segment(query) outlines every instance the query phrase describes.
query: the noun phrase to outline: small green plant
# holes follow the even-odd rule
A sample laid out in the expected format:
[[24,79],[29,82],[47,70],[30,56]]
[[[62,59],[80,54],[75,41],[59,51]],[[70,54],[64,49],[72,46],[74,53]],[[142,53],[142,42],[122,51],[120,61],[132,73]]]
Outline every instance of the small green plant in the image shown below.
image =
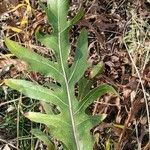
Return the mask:
[[[21,92],[22,93],[27,96],[34,99],[40,100],[43,102],[43,106],[45,110],[45,114],[38,112],[29,112],[25,114],[26,117],[35,122],[44,124],[47,126],[52,137],[61,141],[65,150],[93,150],[94,140],[90,132],[92,128],[100,123],[105,117],[105,115],[97,115],[93,116],[86,113],[87,107],[92,103],[99,97],[107,93],[116,93],[114,89],[110,86],[105,84],[92,89],[90,88],[95,80],[96,75],[100,72],[102,67],[100,62],[97,66],[95,66],[91,72],[91,81],[84,77],[85,72],[89,66],[87,62],[88,52],[87,53],[88,45],[88,39],[87,32],[84,28],[81,32],[77,42],[77,46],[74,60],[73,64],[69,66],[67,61],[71,48],[69,41],[69,31],[74,24],[83,16],[83,9],[80,9],[76,16],[72,20],[68,20],[67,16],[69,8],[69,0],[48,0],[47,7],[43,6],[47,14],[49,22],[53,29],[51,35],[48,34],[43,36],[39,33],[36,34],[37,39],[44,45],[53,51],[56,59],[51,61],[23,47],[16,42],[10,40],[6,37],[5,42],[10,51],[18,57],[28,63],[29,69],[31,71],[35,71],[40,73],[47,77],[50,77],[60,84],[53,86],[49,89],[45,87],[34,83],[29,81],[16,79],[9,79],[5,80],[6,85]],[[42,140],[48,145],[48,149],[53,149],[52,144],[49,139],[50,138],[39,131],[37,129],[32,131],[33,134]],[[49,103],[57,106],[58,112],[50,113],[50,107],[48,107]],[[75,95],[75,88],[76,84],[78,88],[78,96]]]

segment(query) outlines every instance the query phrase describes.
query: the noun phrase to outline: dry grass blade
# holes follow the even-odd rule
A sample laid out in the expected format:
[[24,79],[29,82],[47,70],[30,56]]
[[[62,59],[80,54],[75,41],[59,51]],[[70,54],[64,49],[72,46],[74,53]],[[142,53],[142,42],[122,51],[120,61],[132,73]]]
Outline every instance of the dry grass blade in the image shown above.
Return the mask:
[[132,63],[136,71],[138,77],[140,81],[141,86],[143,91],[145,103],[147,115],[148,121],[149,135],[149,141],[150,139],[150,115],[148,101],[146,94],[146,92],[142,81],[141,76],[137,67],[132,57],[126,44],[127,43],[124,43],[126,47],[128,53]]

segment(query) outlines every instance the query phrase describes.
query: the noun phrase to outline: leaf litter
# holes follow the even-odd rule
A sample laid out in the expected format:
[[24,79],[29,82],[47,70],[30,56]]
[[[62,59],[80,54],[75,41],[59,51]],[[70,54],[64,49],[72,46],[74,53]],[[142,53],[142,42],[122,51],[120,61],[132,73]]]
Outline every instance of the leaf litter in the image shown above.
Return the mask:
[[[140,73],[147,97],[150,98],[150,74],[149,51],[147,47],[149,44],[149,12],[150,14],[149,6],[150,4],[147,0],[143,1],[135,0],[137,1],[124,0],[108,1],[89,0],[82,3],[86,11],[84,18],[72,29],[71,34],[73,34],[71,41],[73,47],[80,28],[85,27],[89,30],[89,60],[94,65],[102,61],[104,62],[104,70],[103,74],[97,77],[96,84],[105,83],[109,83],[117,88],[120,95],[118,98],[111,95],[106,95],[96,101],[89,109],[93,113],[104,113],[108,115],[104,122],[94,129],[93,129],[98,138],[95,147],[96,150],[102,150],[107,148],[116,149],[122,149],[127,150],[141,148],[149,150],[147,115],[145,109],[145,103],[143,99],[143,93],[139,79],[129,57],[123,41],[126,40],[128,45],[132,50],[131,54],[141,72]],[[31,75],[23,71],[27,70],[22,65],[20,71],[17,67],[21,62],[14,57],[2,57],[7,55],[8,51],[3,43],[3,39],[4,35],[11,37],[17,41],[25,43],[26,46],[37,50],[42,55],[46,57],[53,57],[46,49],[42,50],[41,46],[36,40],[35,42],[34,34],[37,28],[45,32],[51,32],[51,28],[47,24],[45,14],[41,9],[37,1],[22,1],[22,2],[15,0],[11,1],[2,1],[0,5],[0,22],[1,28],[0,54],[1,52],[0,66],[1,72],[6,72],[0,76],[2,82],[8,75],[14,78],[24,76],[37,82],[46,82],[41,75],[33,73]],[[70,9],[70,17],[74,16],[79,6],[80,6],[79,2],[72,1],[72,5]],[[6,105],[3,111],[2,108],[2,115],[7,107]],[[5,141],[10,137],[5,137]],[[3,94],[2,99],[1,104],[3,101]],[[6,65],[8,68],[5,69]],[[72,56],[74,56],[72,51]]]

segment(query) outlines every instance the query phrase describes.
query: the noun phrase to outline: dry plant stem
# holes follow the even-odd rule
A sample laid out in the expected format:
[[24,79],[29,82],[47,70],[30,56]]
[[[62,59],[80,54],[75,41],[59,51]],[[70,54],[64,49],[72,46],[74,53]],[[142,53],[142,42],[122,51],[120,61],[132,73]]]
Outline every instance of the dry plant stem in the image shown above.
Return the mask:
[[150,141],[149,141],[146,146],[145,146],[143,150],[149,150],[150,148]]
[[0,142],[6,143],[7,144],[11,147],[17,150],[21,150],[19,149],[10,143],[9,144],[6,140],[0,139]]
[[39,146],[40,141],[38,139],[35,145],[35,150],[37,150]]
[[[119,139],[118,148],[117,150],[121,150],[122,149],[121,146],[121,142],[125,133],[126,129],[127,129],[128,125],[133,117],[134,113],[135,114],[134,110],[135,110],[133,103],[133,102],[135,98],[136,92],[133,96],[131,93],[131,107],[129,112],[128,113],[128,117],[126,123],[125,121],[125,125],[123,129],[123,130]],[[137,88],[137,90],[139,86],[138,84]],[[139,149],[137,150],[142,150],[140,149]],[[139,139],[138,142],[139,144]],[[137,131],[138,133],[138,130]],[[138,146],[139,148],[139,145]]]
[[148,59],[150,51],[150,49],[147,50],[147,51],[145,60],[144,65],[142,69],[142,73],[143,73],[146,66],[146,62],[147,64],[146,60]]
[[17,150],[19,146],[19,129],[20,115],[20,106],[22,99],[22,95],[20,95],[20,96],[17,108]]
[[78,0],[79,6],[80,9],[83,5],[83,0]]
[[135,128],[137,140],[138,146],[138,150],[141,150],[141,141],[139,139],[138,134],[139,136],[138,128],[138,124],[135,118]]
[[130,109],[130,111],[128,113],[128,118],[126,122],[122,132],[120,136],[119,141],[117,146],[117,150],[121,150],[122,149],[121,146],[121,142],[125,133],[125,132],[132,117],[132,109]]
[[146,96],[146,92],[144,88],[144,86],[142,82],[142,81],[138,68],[137,68],[135,63],[130,53],[129,52],[128,48],[125,42],[124,41],[125,46],[131,61],[135,69],[140,82],[142,89],[144,97],[146,109],[148,122],[148,126],[149,136],[149,141],[150,139],[150,115],[149,111],[148,100]]
[[91,9],[96,2],[96,0],[94,0],[89,8],[86,13],[87,15]]
[[96,104],[99,104],[107,106],[117,106],[117,104],[113,104],[102,102],[96,101]]
[[[30,147],[34,147],[34,138],[32,134],[31,135],[30,143],[32,143],[30,145],[32,146]],[[33,127],[33,125],[31,121],[31,130]]]
[[[0,103],[0,107],[1,107],[7,104],[15,102],[20,100],[20,98],[16,98],[18,99],[11,100],[7,102]],[[21,97],[24,98],[26,97]]]
[[99,104],[99,99],[97,99],[96,104],[95,102],[94,109],[92,115],[94,116],[96,114],[97,108]]
[[[32,28],[32,25],[34,25],[34,22],[30,25],[26,27],[21,31],[21,33],[26,33],[28,29]],[[15,33],[9,36],[9,38],[11,38],[17,36],[18,40],[20,40],[19,36],[18,37],[19,33]],[[38,24],[39,23],[42,22],[44,19],[43,17],[41,20],[37,21],[36,23]],[[27,44],[24,44],[26,46]],[[19,41],[21,43],[21,41]],[[34,20],[33,20],[34,21]]]
[[[150,46],[147,46],[145,42],[146,42],[146,39],[148,36],[149,30],[147,30],[145,34],[145,36],[143,42],[144,43],[143,46],[146,47],[145,50],[147,50],[144,63],[142,68],[141,73],[143,73],[147,63],[146,61],[147,61],[149,57],[150,60],[149,56],[150,50],[150,48],[148,48]],[[150,38],[148,38],[148,39],[149,39]]]

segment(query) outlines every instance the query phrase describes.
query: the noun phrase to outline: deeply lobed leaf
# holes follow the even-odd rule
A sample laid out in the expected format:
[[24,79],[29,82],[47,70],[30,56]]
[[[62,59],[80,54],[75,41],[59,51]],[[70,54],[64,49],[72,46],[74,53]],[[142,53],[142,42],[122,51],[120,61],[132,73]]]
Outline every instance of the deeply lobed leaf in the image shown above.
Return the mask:
[[21,59],[27,62],[29,66],[29,69],[33,71],[36,71],[45,75],[45,76],[49,76],[55,79],[59,82],[63,79],[63,75],[62,72],[60,72],[58,63],[56,63],[52,62],[45,58],[30,50],[29,50],[26,48],[18,44],[18,43],[11,40],[7,38],[5,39],[5,43],[11,52]]
[[[50,76],[58,82],[60,83],[60,87],[52,90],[42,86],[29,81],[21,80],[17,80],[11,79],[5,80],[6,85],[10,86],[10,87],[19,91],[25,95],[32,98],[43,101],[45,105],[50,103],[58,106],[59,113],[55,114],[52,114],[47,110],[49,107],[44,106],[46,114],[38,113],[34,112],[30,112],[25,115],[28,118],[33,121],[44,124],[49,128],[51,133],[53,137],[58,139],[63,142],[67,150],[92,150],[94,142],[93,138],[90,133],[90,129],[102,121],[105,117],[104,115],[90,116],[85,113],[85,109],[100,96],[101,96],[107,93],[116,93],[112,87],[108,85],[102,85],[96,88],[91,90],[92,81],[90,82],[84,78],[84,73],[88,67],[87,61],[88,49],[88,43],[87,32],[84,28],[81,32],[78,40],[77,45],[74,62],[70,68],[69,67],[67,61],[70,52],[71,46],[70,46],[68,33],[72,25],[78,21],[83,15],[83,11],[82,8],[72,20],[68,20],[67,17],[69,6],[69,0],[48,0],[48,6],[45,10],[48,16],[49,23],[50,23],[54,31],[49,35],[43,36],[39,33],[36,33],[36,37],[46,46],[54,52],[56,58],[56,62],[50,61],[35,53],[8,39],[5,39],[5,42],[10,51],[20,58],[27,62],[31,71],[36,71],[41,73],[46,76]],[[75,95],[75,85],[79,81],[79,95],[77,98]],[[95,68],[93,72],[92,77],[94,77],[98,73],[99,69]],[[87,92],[83,92],[85,87],[88,87],[86,91]],[[85,86],[82,84],[86,84]]]

